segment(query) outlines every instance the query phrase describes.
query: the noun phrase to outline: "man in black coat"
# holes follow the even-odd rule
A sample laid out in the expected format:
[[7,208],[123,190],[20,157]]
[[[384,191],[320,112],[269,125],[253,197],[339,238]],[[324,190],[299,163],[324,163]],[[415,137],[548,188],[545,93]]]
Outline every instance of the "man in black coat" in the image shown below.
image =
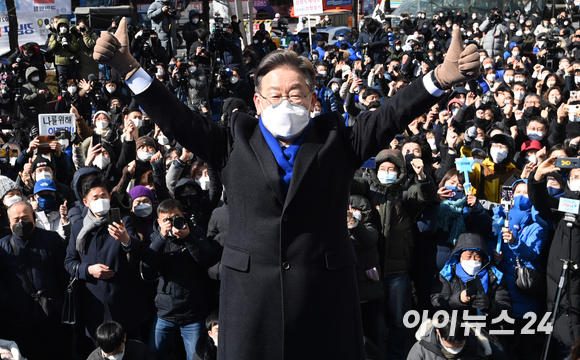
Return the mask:
[[[21,201],[14,204],[9,208],[8,213],[12,234],[0,239],[0,303],[2,311],[3,324],[0,333],[1,338],[15,340],[24,356],[30,360],[46,358],[46,353],[57,354],[64,359],[70,358],[70,351],[67,355],[67,339],[64,335],[60,320],[63,298],[68,281],[68,276],[63,266],[65,248],[58,233],[36,228],[34,212],[29,203]],[[46,314],[38,301],[31,296],[41,289],[44,296],[51,298],[50,307],[52,313]]]
[[[458,37],[442,66],[403,90],[353,127],[346,128],[342,117],[336,111],[309,119],[316,102],[314,68],[308,60],[291,51],[275,51],[263,59],[255,74],[256,92],[254,100],[260,120],[237,111],[231,118],[229,129],[222,128],[190,110],[157,82],[153,82],[125,48],[127,35],[117,30],[118,39],[107,33],[99,39],[94,58],[124,74],[138,101],[165,134],[169,134],[221,173],[228,195],[230,210],[230,229],[222,257],[222,273],[218,359],[363,359],[364,355],[358,292],[354,267],[355,257],[346,226],[336,226],[346,221],[345,209],[348,204],[350,183],[355,171],[366,160],[383,148],[417,116],[427,111],[451,85],[477,75],[479,68],[477,48],[470,45],[465,51]],[[314,325],[317,329],[316,336],[305,330]]]
[[367,19],[365,22],[365,27],[359,36],[357,43],[357,48],[362,49],[364,48],[365,54],[371,58],[373,64],[383,64],[386,58],[386,53],[385,48],[389,47],[389,42],[388,35],[374,19]]

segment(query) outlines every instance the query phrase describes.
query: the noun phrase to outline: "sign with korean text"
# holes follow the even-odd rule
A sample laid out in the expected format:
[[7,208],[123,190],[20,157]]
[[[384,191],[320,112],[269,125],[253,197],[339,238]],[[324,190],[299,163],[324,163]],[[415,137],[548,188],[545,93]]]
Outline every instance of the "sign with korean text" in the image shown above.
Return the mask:
[[580,208],[580,201],[578,200],[571,199],[567,198],[560,198],[558,211],[563,212],[565,212],[575,214],[579,214]]
[[[45,28],[45,20],[50,22],[50,19],[59,14],[55,11],[43,13],[17,13],[18,27],[18,42],[20,46],[31,41],[39,44],[44,44],[50,31]],[[8,16],[0,12],[0,54],[7,53],[10,49],[8,35],[9,31]]]
[[[71,0],[15,0],[15,5],[18,16],[20,17],[21,14],[32,13],[43,14],[47,12],[57,12],[57,14],[71,14]],[[0,0],[0,13],[6,15],[7,9],[5,0]]]
[[60,129],[64,129],[68,130],[73,134],[76,130],[76,119],[74,114],[66,113],[59,113],[55,114],[38,114],[39,124],[39,135],[54,135],[56,130]]
[[318,14],[323,13],[323,0],[293,0],[294,10],[294,15],[297,16],[312,14]]

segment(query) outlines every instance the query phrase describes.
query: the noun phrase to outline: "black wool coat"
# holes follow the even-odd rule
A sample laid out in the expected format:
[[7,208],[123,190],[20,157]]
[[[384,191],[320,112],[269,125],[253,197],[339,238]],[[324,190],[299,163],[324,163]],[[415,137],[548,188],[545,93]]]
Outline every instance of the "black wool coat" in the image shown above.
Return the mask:
[[[350,128],[344,127],[344,119],[337,113],[327,113],[313,119],[297,154],[289,189],[286,194],[280,178],[278,165],[260,129],[258,119],[236,111],[231,119],[231,129],[224,129],[190,110],[157,81],[134,97],[165,134],[171,134],[181,144],[221,172],[228,196],[230,226],[222,257],[222,276],[220,300],[220,323],[218,359],[252,360],[257,359],[364,359],[364,353],[358,291],[354,267],[356,260],[346,225],[350,183],[355,171],[366,160],[385,148],[396,134],[402,133],[408,123],[428,110],[438,99],[427,92],[421,79],[401,91],[375,111],[366,113],[362,120]],[[316,336],[308,330],[316,327]]]

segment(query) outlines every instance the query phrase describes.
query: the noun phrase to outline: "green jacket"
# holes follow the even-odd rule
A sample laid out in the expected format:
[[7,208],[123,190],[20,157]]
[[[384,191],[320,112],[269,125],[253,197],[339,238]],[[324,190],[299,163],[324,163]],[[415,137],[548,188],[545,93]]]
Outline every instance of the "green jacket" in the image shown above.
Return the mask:
[[89,30],[85,35],[77,34],[80,37],[78,41],[79,46],[79,50],[76,54],[79,61],[79,66],[77,70],[78,74],[78,79],[87,79],[89,74],[98,74],[99,69],[98,64],[93,58],[93,51],[97,41],[99,37],[98,33]]
[[380,184],[374,169],[370,171],[371,179],[355,177],[351,185],[351,195],[357,194],[365,196],[370,200],[372,207],[378,210],[381,222],[381,231],[384,243],[379,246],[383,276],[391,274],[402,273],[409,271],[414,249],[414,227],[413,223],[416,216],[426,205],[433,201],[436,194],[436,186],[428,174],[425,180],[419,180],[416,175],[411,181],[410,186],[404,182],[409,182],[407,175],[405,160],[399,150],[383,150],[375,159],[377,170],[381,162],[390,161],[399,167],[400,171],[398,178],[392,184]]
[[[71,58],[77,53],[79,49],[79,45],[78,40],[76,35],[72,34],[70,30],[65,34],[56,34],[51,36],[49,42],[48,46],[48,50],[53,52],[55,56],[55,65],[64,66],[73,64],[73,60]],[[66,24],[67,27],[69,27],[69,21],[65,18],[61,18],[57,23],[57,31],[61,24]],[[62,38],[66,38],[69,45],[65,47],[62,44]]]

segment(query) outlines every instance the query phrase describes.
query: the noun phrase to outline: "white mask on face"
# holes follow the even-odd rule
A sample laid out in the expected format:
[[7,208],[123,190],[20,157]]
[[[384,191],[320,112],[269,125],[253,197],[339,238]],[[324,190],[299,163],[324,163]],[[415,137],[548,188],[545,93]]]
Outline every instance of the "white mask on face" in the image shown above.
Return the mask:
[[427,141],[430,146],[431,150],[435,151],[436,149],[437,151],[436,140],[434,138],[431,138],[427,139]]
[[11,197],[5,198],[5,204],[7,208],[11,207],[14,204],[23,200],[22,197],[18,196],[13,196]]
[[508,151],[498,148],[491,148],[490,153],[491,156],[493,161],[498,164],[505,160],[505,157],[506,159],[508,155]]
[[69,145],[69,141],[68,139],[64,139],[62,140],[58,140],[58,141],[60,144],[63,150],[67,148]]
[[486,69],[493,69],[494,67],[494,65],[490,63],[488,63],[483,66],[485,70]]
[[492,73],[487,75],[486,74],[486,78],[489,82],[493,82],[495,81],[496,75]]
[[102,170],[103,170],[109,165],[111,161],[110,157],[106,157],[102,155],[97,155],[99,156],[96,156],[93,162],[93,165]]
[[525,96],[525,92],[519,91],[515,91],[514,94],[514,98],[519,101],[523,100]]
[[233,84],[236,84],[239,80],[239,78],[235,76],[233,76],[230,78],[230,82]]
[[193,24],[197,24],[199,21],[199,19],[197,18],[193,18],[192,21]]
[[197,67],[195,66],[190,66],[188,69],[189,73],[191,74],[195,73],[195,72],[197,69]]
[[322,77],[326,77],[327,73],[327,71],[323,70],[321,71],[319,71],[318,74],[320,74]]
[[108,199],[97,199],[90,203],[89,207],[94,214],[101,216],[105,215],[109,210],[110,208],[110,200]]
[[165,135],[161,135],[159,136],[158,136],[157,140],[159,144],[164,146],[165,145],[169,144],[169,140]]
[[136,128],[138,129],[142,126],[143,122],[143,120],[139,118],[136,118],[132,119],[132,120]]
[[385,184],[389,184],[394,182],[398,178],[398,174],[393,172],[383,171],[379,170],[378,172],[377,170],[377,177],[380,183]]
[[331,88],[333,92],[337,92],[340,88],[341,87],[337,84],[333,84],[331,87]]
[[536,163],[536,164],[538,163],[538,159],[537,159],[536,155],[529,155],[531,156],[526,156],[527,161],[531,163]]
[[77,87],[75,86],[70,86],[72,87],[68,87],[68,89],[67,89],[70,94],[75,94],[77,90]]
[[108,93],[112,93],[115,92],[116,88],[117,87],[111,86],[107,87],[106,88],[106,89]]
[[40,79],[40,77],[38,76],[34,76],[29,79],[33,82],[38,82]]
[[264,125],[275,137],[282,139],[290,139],[295,137],[304,130],[310,121],[310,111],[303,106],[294,104],[287,100],[283,100],[283,101],[269,106],[265,109],[263,109],[263,113],[261,117]]
[[461,260],[460,262],[463,269],[466,273],[470,275],[474,275],[478,273],[482,266],[482,264],[480,261],[472,260]]
[[434,49],[435,47],[435,45],[433,44],[429,44],[428,47],[430,49]]
[[504,76],[504,78],[503,76],[504,80],[507,84],[511,84],[513,82],[514,78],[513,76]]
[[109,126],[109,122],[105,120],[101,120],[97,122],[96,122],[95,126],[99,129],[104,129],[108,127]]
[[36,173],[36,179],[35,179],[37,182],[44,179],[48,179],[52,180],[52,175],[50,172],[46,171],[41,171],[40,173]]
[[311,114],[311,118],[313,118],[320,115],[321,113],[321,111],[314,110],[316,111],[312,111]]
[[568,180],[568,188],[572,191],[576,192],[580,191],[580,181],[576,180],[577,181],[572,181]]
[[64,27],[60,27],[59,31],[60,31],[61,34],[64,34],[68,32],[68,28]]
[[158,67],[156,74],[156,76],[161,77],[164,75],[164,70],[159,68]]
[[451,354],[456,355],[460,353],[463,350],[464,346],[459,347],[455,348],[451,347],[448,347],[444,345],[439,337],[438,336],[440,346],[445,349],[445,351]]
[[575,75],[574,80],[576,84],[580,84],[580,76],[576,76]]
[[142,161],[146,161],[147,162],[151,160],[151,159],[155,154],[155,152],[149,151],[138,151],[137,154],[138,159]]

